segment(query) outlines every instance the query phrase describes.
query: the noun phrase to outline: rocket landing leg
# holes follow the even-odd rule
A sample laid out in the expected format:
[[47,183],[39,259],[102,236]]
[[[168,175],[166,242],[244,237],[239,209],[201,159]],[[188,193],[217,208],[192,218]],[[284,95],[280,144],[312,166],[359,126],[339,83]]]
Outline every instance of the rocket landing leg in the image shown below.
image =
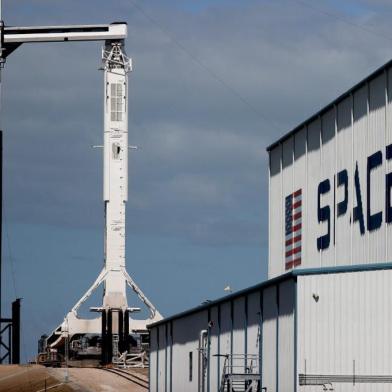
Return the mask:
[[[130,314],[139,310],[139,308],[117,307],[109,307],[91,308],[91,311],[100,312],[102,316],[92,319],[83,319],[78,316],[78,310],[88,299],[99,286],[104,283],[108,275],[108,271],[102,270],[97,279],[89,289],[75,305],[65,318],[63,322],[52,334],[48,339],[50,343],[50,347],[55,348],[63,345],[66,337],[71,337],[75,335],[90,334],[100,334],[108,328],[103,328],[103,323],[107,323],[108,317],[108,312],[114,310],[121,313],[124,317],[122,326],[123,332],[122,343],[128,338],[129,333],[147,333],[147,325],[158,321],[162,319],[161,315],[152,303],[148,299],[128,274],[124,268],[120,271],[128,285],[149,310],[149,318],[143,320],[133,319]],[[104,335],[102,335],[102,342],[104,342]]]

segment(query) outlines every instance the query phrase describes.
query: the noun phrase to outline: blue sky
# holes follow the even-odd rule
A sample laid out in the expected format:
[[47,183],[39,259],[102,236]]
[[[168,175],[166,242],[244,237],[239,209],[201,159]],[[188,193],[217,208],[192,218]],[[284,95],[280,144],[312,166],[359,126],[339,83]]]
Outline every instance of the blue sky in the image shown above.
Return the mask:
[[[297,0],[224,1],[88,0],[81,2],[73,0],[4,0],[4,17],[7,25],[103,23],[119,20],[128,21],[127,53],[135,60],[130,86],[130,143],[140,146],[130,157],[130,192],[127,210],[127,266],[131,275],[165,316],[223,295],[227,283],[237,290],[266,279],[268,252],[268,171],[265,147],[390,58],[390,32],[389,17],[392,7],[384,0],[347,2]],[[16,296],[23,297],[23,360],[35,355],[37,337],[56,327],[98,274],[103,261],[102,155],[90,145],[102,144],[102,73],[97,70],[100,62],[100,44],[96,43],[24,45],[8,59],[3,76],[3,101],[1,124],[4,130],[4,199],[5,221],[4,239],[3,309]]]

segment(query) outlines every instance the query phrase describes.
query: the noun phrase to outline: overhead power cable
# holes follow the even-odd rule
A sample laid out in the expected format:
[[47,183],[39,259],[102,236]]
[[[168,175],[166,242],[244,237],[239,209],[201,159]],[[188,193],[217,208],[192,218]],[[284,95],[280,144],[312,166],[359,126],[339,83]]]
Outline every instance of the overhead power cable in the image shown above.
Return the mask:
[[133,5],[144,17],[161,30],[171,41],[176,47],[182,51],[197,65],[206,72],[214,79],[227,89],[231,94],[239,100],[246,106],[254,113],[264,121],[272,125],[275,129],[280,131],[282,129],[274,121],[268,118],[263,114],[246,98],[222,77],[218,75],[215,71],[208,66],[190,51],[179,41],[175,38],[173,33],[172,33],[156,19],[148,14],[137,2],[137,0],[130,0]]
[[368,28],[368,27],[350,20],[341,15],[316,7],[314,5],[307,2],[303,0],[292,0],[295,2],[320,14],[336,19],[349,25],[365,32],[392,42],[392,37],[372,29]]

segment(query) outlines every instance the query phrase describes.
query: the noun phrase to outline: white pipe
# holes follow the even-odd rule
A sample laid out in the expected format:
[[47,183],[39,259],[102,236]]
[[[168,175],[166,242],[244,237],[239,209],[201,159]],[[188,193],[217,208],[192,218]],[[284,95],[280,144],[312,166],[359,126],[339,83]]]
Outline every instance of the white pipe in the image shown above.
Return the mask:
[[198,370],[198,391],[201,392],[205,392],[205,364],[207,340],[208,332],[207,330],[202,330],[200,331],[199,340],[199,345],[198,352],[199,350],[198,363],[199,363]]

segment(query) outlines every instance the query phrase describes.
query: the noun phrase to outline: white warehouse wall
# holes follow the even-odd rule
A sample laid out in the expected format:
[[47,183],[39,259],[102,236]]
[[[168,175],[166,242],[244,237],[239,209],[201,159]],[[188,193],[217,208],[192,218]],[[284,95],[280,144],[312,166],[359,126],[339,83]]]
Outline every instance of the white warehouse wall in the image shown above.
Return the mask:
[[[351,382],[344,383],[332,382],[334,392],[354,391],[359,392],[384,392],[391,391],[392,371],[392,341],[391,336],[392,314],[392,299],[391,292],[392,270],[379,270],[305,276],[298,276],[297,290],[298,300],[297,315],[298,319],[297,362],[298,374],[321,377],[347,376]],[[384,376],[389,376],[389,383],[359,383],[360,377],[369,375],[373,377]],[[316,391],[316,387],[300,386],[299,391]],[[353,378],[354,374],[358,381],[354,386]]]
[[276,286],[271,286],[264,291],[262,302],[263,307],[262,314],[263,318],[262,337],[261,341],[262,349],[262,380],[263,386],[267,387],[267,390],[276,390],[278,378],[277,371],[277,336],[278,324],[277,320],[278,316],[277,297],[277,290]]
[[[173,321],[173,347],[172,351],[173,355],[173,370],[172,391],[181,391],[198,392],[198,344],[200,331],[207,328],[208,322],[207,311],[202,311],[189,316],[178,319]],[[192,368],[192,381],[189,380],[189,353],[192,353],[192,360],[193,364]],[[157,392],[169,391],[171,389],[158,389]]]
[[[262,357],[261,366],[261,383],[269,391],[274,391],[279,384],[279,391],[294,392],[294,364],[295,360],[294,341],[294,312],[295,284],[293,278],[288,277],[273,283],[268,282],[247,290],[242,294],[234,294],[208,306],[203,307],[161,322],[151,328],[150,379],[150,392],[198,392],[198,350],[200,331],[207,329],[209,334],[208,364],[206,374],[206,385],[205,392],[218,392],[226,354],[253,354]],[[192,381],[189,380],[189,352],[193,352],[193,364]],[[261,359],[256,359],[252,365],[258,367]],[[246,365],[250,366],[250,359]],[[245,369],[245,357],[243,363]]]
[[[198,383],[198,340],[201,329],[208,329],[208,361],[205,392],[218,392],[226,354],[259,354],[261,386],[269,392],[300,392],[328,390],[339,392],[384,392],[392,390],[392,298],[391,291],[392,269],[392,62],[390,62],[284,137],[269,147],[269,281],[157,323],[151,327],[150,392],[201,392]],[[189,380],[189,352],[193,353],[193,378]]]
[[[149,390],[152,391],[156,391],[157,389],[157,385],[159,377],[159,374],[155,373],[154,375],[152,372],[156,372],[158,368],[157,353],[158,350],[157,335],[158,328],[155,328],[150,331],[150,349],[149,360],[150,364],[149,373]],[[153,366],[150,365],[153,364]]]
[[[261,385],[274,392],[310,392],[322,390],[322,382],[331,382],[335,392],[384,392],[392,390],[392,340],[390,336],[392,321],[392,300],[390,285],[392,278],[392,264],[376,264],[367,266],[332,267],[328,269],[300,269],[275,280],[269,281],[217,301],[198,309],[194,309],[160,322],[151,328],[150,392],[169,392],[198,391],[198,340],[201,329],[209,329],[209,343],[205,392],[218,392],[225,354],[261,354]],[[193,379],[189,382],[189,352],[193,352]],[[338,382],[342,377],[346,382]],[[370,377],[372,382],[363,378]]]
[[210,336],[210,365],[208,371],[208,378],[211,391],[217,391],[220,381],[220,373],[219,373],[221,358],[216,356],[214,358],[213,354],[220,352],[220,345],[219,322],[220,310],[218,306],[215,306],[210,309],[210,319],[211,323]]
[[[392,256],[392,201],[390,196],[392,184],[392,71],[389,64],[296,129],[269,148],[270,169],[269,190],[270,217],[269,222],[269,278],[278,276],[294,268],[325,267],[388,262]],[[301,192],[301,204],[296,211],[286,199],[297,191]],[[288,234],[287,229],[295,226],[297,230]],[[295,260],[295,266],[289,263]],[[289,253],[294,248],[296,253]],[[291,244],[293,237],[297,240]]]
[[279,293],[278,298],[279,309],[278,328],[278,382],[279,386],[278,390],[283,391],[294,391],[295,377],[295,326],[294,321],[295,309],[295,284],[293,280],[287,280],[278,286]]

